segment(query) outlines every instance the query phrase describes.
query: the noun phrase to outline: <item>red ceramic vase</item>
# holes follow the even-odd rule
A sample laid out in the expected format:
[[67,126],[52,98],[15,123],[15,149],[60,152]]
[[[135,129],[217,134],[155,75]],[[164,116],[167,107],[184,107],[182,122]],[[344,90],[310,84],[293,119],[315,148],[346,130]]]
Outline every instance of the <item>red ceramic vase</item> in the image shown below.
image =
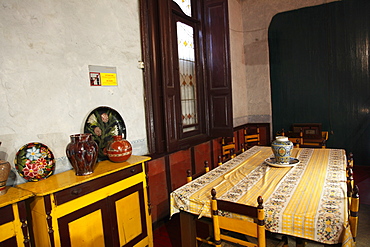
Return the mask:
[[66,153],[69,160],[77,176],[81,176],[88,175],[92,173],[94,168],[97,161],[98,147],[97,143],[92,139],[92,134],[76,134],[70,136],[71,142],[67,145],[66,149]]
[[130,158],[130,157],[132,153],[132,147],[130,143],[126,140],[122,138],[122,135],[116,135],[118,136],[113,136],[113,140],[110,141],[107,146],[107,155],[109,159],[113,162],[123,162]]

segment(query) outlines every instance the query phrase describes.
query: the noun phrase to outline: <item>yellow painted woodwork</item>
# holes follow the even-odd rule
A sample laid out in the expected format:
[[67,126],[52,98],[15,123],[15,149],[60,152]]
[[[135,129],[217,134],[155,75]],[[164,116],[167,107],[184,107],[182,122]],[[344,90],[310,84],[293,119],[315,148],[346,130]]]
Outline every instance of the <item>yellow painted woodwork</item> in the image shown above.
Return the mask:
[[139,199],[138,192],[135,192],[120,200],[116,201],[117,217],[118,225],[123,227],[119,228],[120,242],[120,246],[125,244],[141,233],[141,217],[140,212],[138,207],[139,203]]
[[255,223],[237,219],[233,218],[219,217],[219,223],[222,227],[222,229],[230,230],[245,234],[253,237],[257,237],[257,229]]
[[0,208],[6,207],[10,204],[13,210],[13,214],[14,220],[6,223],[0,226],[0,242],[15,236],[19,246],[23,246],[24,237],[22,230],[22,222],[20,221],[19,214],[18,204],[17,203],[27,199],[33,196],[31,192],[11,187],[6,188],[7,192],[6,194],[0,196]]
[[5,240],[15,235],[15,233],[14,222],[10,222],[2,225],[0,225],[0,242]]
[[[137,236],[141,233],[141,217],[146,218],[147,230],[147,236],[135,246],[153,246],[151,218],[148,211],[148,201],[146,187],[147,188],[144,162],[150,160],[150,157],[132,155],[126,162],[120,163],[114,163],[107,160],[98,163],[92,174],[85,176],[76,176],[73,170],[57,174],[36,183],[28,183],[19,185],[17,187],[30,191],[35,195],[35,199],[31,202],[30,206],[34,224],[33,225],[34,236],[36,246],[50,246],[50,241],[46,216],[44,198],[46,196],[50,196],[51,204],[51,215],[53,235],[56,247],[61,247],[61,240],[66,236],[61,236],[58,224],[58,219],[73,213],[94,203],[103,201],[109,203],[115,203],[116,209],[117,219],[110,219],[117,221],[120,246],[122,246],[129,241]],[[104,246],[104,242],[102,216],[102,210],[97,210],[72,221],[68,223],[68,227],[72,246]],[[133,166],[141,163],[142,171],[123,179],[100,188],[84,195],[77,196],[72,200],[66,202],[59,205],[56,204],[55,193],[103,177]],[[141,215],[138,192],[135,192],[115,202],[109,197],[140,183],[142,183],[144,192],[145,215]],[[106,205],[102,202],[102,206]]]
[[[261,246],[266,246],[265,228],[265,227],[266,226],[257,224],[257,229],[258,245]],[[265,216],[263,207],[259,208],[258,207],[258,211],[257,216],[258,220],[264,222]]]
[[352,198],[351,202],[350,209],[351,212],[356,214],[356,216],[355,217],[351,215],[350,215],[349,219],[350,227],[352,234],[353,237],[357,237],[358,218],[357,214],[359,209],[359,198]]
[[[37,235],[37,238],[34,238],[35,242],[35,246],[50,246],[48,231],[48,227],[47,225],[45,213],[43,213],[32,211],[32,222],[34,227],[33,230],[35,235]],[[40,199],[39,201],[43,200],[43,198],[38,198]],[[30,209],[33,210],[33,209],[34,208]]]
[[130,177],[124,180],[122,180],[116,183],[112,184],[83,196],[58,206],[54,209],[58,214],[59,216],[63,216],[72,212],[76,210],[76,204],[79,205],[78,208],[82,208],[102,199],[112,195],[124,189],[129,187],[134,184],[140,183],[144,178],[142,173]]
[[15,203],[12,204],[14,215],[14,222],[13,220],[14,227],[14,231],[16,236],[17,242],[18,243],[23,243],[24,239],[23,233],[22,230],[22,222],[20,220],[19,216],[19,212],[18,205]]
[[265,227],[263,226],[258,225],[257,227],[258,229],[258,245],[261,246],[266,246],[266,240],[265,231]]
[[36,195],[39,196],[47,195],[56,192],[60,191],[64,189],[96,179],[113,173],[140,163],[150,160],[150,157],[140,156],[136,156],[132,155],[126,162],[120,163],[114,163],[107,160],[98,163],[95,168],[93,173],[89,175],[85,176],[76,176],[74,170],[65,171],[65,172],[53,175],[44,180],[32,183],[26,183],[17,185],[18,188],[22,188],[32,192]]
[[235,148],[235,144],[227,144],[229,145],[222,146],[222,151],[224,156],[225,155],[230,154],[230,150]]
[[33,196],[33,195],[30,191],[18,189],[14,187],[8,187],[6,188],[7,192],[6,194],[0,196],[0,208],[4,207],[8,205],[16,203],[27,199]]
[[69,227],[71,243],[72,246],[81,247],[104,246],[104,238],[103,233],[102,218],[101,211],[97,210],[76,220],[69,223]]

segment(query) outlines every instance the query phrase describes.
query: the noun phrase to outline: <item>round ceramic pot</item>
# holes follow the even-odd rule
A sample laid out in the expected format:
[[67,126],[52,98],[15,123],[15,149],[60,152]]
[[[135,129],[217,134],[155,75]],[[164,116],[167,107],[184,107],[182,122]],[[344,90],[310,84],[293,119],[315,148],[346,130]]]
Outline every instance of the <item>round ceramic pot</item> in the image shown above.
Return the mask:
[[293,143],[290,141],[289,141],[288,137],[282,136],[277,136],[275,140],[271,143],[273,153],[275,157],[276,163],[285,164],[290,164],[291,152],[293,148]]
[[77,176],[81,176],[88,175],[92,173],[94,168],[97,161],[98,147],[96,143],[92,138],[92,134],[76,134],[70,136],[71,142],[67,145],[66,149],[66,153],[69,160]]
[[108,158],[113,162],[123,162],[130,158],[130,157],[132,153],[132,147],[130,143],[126,140],[122,138],[122,135],[115,135],[117,136],[113,136],[113,140],[112,140],[108,143],[106,151],[107,153]]
[[2,195],[6,194],[6,185],[10,171],[10,163],[6,161],[2,160],[0,160],[0,195]]

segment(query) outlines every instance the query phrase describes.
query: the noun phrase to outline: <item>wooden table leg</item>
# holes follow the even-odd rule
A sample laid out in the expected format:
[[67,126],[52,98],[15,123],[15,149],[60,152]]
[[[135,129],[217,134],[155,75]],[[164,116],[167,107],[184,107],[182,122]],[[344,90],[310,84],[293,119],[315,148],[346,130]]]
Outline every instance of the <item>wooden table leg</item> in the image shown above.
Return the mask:
[[181,237],[182,247],[195,247],[196,245],[196,228],[195,224],[194,215],[181,211],[180,214]]
[[296,237],[296,247],[306,247],[306,241],[304,239]]

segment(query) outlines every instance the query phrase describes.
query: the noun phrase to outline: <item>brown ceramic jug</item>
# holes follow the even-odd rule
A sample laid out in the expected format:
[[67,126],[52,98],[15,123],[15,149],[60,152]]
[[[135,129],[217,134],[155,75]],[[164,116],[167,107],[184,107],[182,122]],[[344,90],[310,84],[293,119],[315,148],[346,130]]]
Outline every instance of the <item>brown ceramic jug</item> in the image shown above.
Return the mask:
[[71,142],[67,145],[66,149],[66,153],[69,160],[77,176],[82,176],[91,174],[97,161],[98,147],[95,141],[93,141],[91,134],[76,134],[70,136]]

